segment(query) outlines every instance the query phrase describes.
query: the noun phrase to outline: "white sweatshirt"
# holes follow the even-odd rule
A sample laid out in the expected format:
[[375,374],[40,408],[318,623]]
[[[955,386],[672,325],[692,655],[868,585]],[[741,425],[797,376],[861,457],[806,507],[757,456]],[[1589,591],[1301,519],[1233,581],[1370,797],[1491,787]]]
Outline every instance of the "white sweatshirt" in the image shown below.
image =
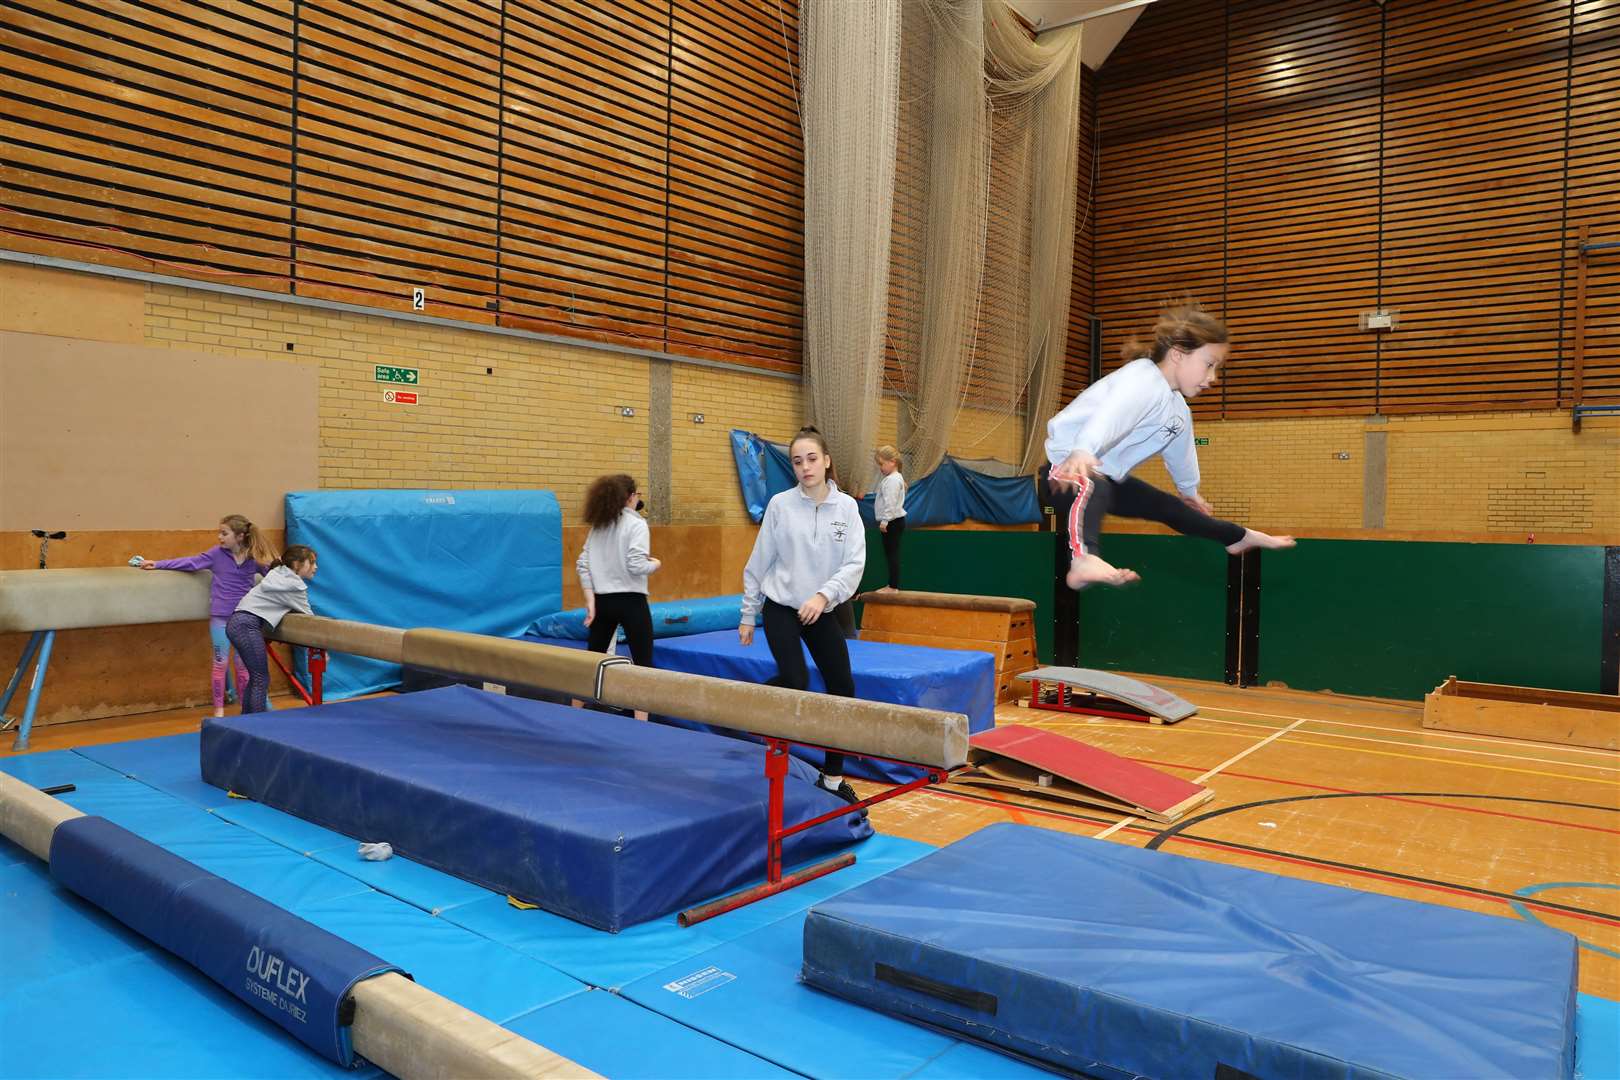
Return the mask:
[[275,566],[244,596],[235,610],[248,612],[263,619],[275,629],[285,614],[295,612],[312,615],[306,581],[287,566]]
[[651,568],[649,528],[646,521],[636,512],[626,507],[612,523],[591,529],[576,563],[576,570],[583,590],[595,594],[626,593],[648,593],[647,578]]
[[841,491],[829,480],[827,497],[818,505],[797,486],[774,496],[767,505],[753,551],[745,567],[741,625],[753,625],[765,598],[796,610],[818,592],[827,597],[829,609],[848,600],[858,588],[865,564],[866,546],[865,530],[854,499]]
[[1102,473],[1115,480],[1123,480],[1136,466],[1156,454],[1163,454],[1167,469],[1182,495],[1197,492],[1200,476],[1187,400],[1169,384],[1152,359],[1144,357],[1130,362],[1090,386],[1049,421],[1045,453],[1055,467],[1076,450],[1086,450],[1100,459]]
[[875,496],[873,512],[876,520],[882,524],[906,515],[904,500],[907,488],[906,482],[900,472],[896,471],[880,478]]

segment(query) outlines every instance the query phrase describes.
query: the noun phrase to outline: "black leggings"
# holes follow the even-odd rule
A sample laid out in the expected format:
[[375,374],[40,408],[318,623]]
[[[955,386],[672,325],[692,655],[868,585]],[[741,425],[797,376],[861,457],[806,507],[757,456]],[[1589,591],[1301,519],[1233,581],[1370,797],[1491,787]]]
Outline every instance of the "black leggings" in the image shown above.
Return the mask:
[[605,652],[615,637],[619,626],[623,627],[634,663],[639,666],[652,667],[654,632],[647,595],[639,592],[595,594],[596,613],[588,629],[588,650],[595,652]]
[[239,689],[243,715],[268,711],[268,687],[269,683],[266,634],[271,628],[267,621],[252,613],[238,610],[232,614],[226,624],[227,638],[236,651],[249,675],[248,685]]
[[901,542],[906,525],[906,518],[902,516],[889,521],[885,530],[881,531],[882,543],[888,566],[888,584],[891,588],[900,589],[900,558]]
[[1162,491],[1133,476],[1118,482],[1104,476],[1091,476],[1080,482],[1080,490],[1050,485],[1049,466],[1042,466],[1041,480],[1048,488],[1059,528],[1066,530],[1072,559],[1099,552],[1102,521],[1107,514],[1154,521],[1165,525],[1183,534],[1216,541],[1226,546],[1237,543],[1246,532],[1243,526],[1211,517],[1193,508],[1176,496]]
[[[763,603],[762,617],[766,641],[778,668],[778,674],[770,683],[793,689],[808,689],[809,673],[799,641],[804,642],[822,675],[828,693],[835,696],[854,697],[854,686],[847,643],[837,620],[829,610],[810,625],[800,624],[796,610],[767,599]],[[843,775],[844,754],[828,752],[823,771],[830,775]]]

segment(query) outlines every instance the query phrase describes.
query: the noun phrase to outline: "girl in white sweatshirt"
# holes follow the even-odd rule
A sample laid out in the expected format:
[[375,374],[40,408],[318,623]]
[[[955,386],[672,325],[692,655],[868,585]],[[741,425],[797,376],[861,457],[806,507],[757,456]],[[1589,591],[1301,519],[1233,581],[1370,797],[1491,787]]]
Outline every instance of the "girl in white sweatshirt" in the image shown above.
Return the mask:
[[[849,602],[858,588],[865,564],[865,531],[855,501],[828,477],[831,461],[824,438],[816,428],[802,428],[790,445],[790,456],[799,486],[775,495],[767,505],[752,554],[746,564],[739,637],[744,646],[752,645],[757,615],[763,620],[767,642],[779,672],[771,683],[800,690],[808,688],[809,675],[800,641],[808,648],[831,695],[855,697],[847,642],[830,610]],[[850,802],[858,801],[853,788],[843,780],[844,755],[828,752],[820,783]]]
[[591,529],[575,565],[587,606],[588,650],[604,653],[622,625],[635,664],[653,667],[654,632],[648,597],[648,576],[658,570],[662,563],[649,555],[650,529],[637,510],[640,501],[635,479],[625,473],[600,476],[587,489],[583,517]]
[[[1193,303],[1164,310],[1157,322],[1151,346],[1132,340],[1124,348],[1128,363],[1092,385],[1048,422],[1047,464],[1041,474],[1051,493],[1055,513],[1067,535],[1072,560],[1065,581],[1072,590],[1096,584],[1122,585],[1139,579],[1134,571],[1114,567],[1098,555],[1102,520],[1108,514],[1156,521],[1184,534],[1215,540],[1237,555],[1251,548],[1292,548],[1292,537],[1268,535],[1213,517],[1211,507],[1198,493],[1200,477],[1188,400],[1215,384],[1228,351],[1229,334],[1225,325]],[[1128,474],[1154,454],[1162,454],[1180,497],[1169,495]]]
[[285,615],[292,612],[312,614],[306,583],[317,573],[316,551],[304,545],[290,545],[272,565],[261,581],[244,596],[226,624],[226,636],[249,672],[249,682],[242,695],[242,714],[268,711],[268,668],[265,635],[276,628]]

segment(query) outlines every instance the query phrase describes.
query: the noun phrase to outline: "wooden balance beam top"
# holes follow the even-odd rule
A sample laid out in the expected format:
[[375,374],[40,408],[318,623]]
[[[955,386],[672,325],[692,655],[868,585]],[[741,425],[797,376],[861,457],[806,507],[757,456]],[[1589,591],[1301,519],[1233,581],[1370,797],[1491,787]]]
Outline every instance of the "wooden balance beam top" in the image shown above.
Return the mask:
[[203,620],[209,617],[210,576],[202,573],[156,573],[129,567],[0,571],[0,633],[44,631]]
[[901,590],[893,592],[881,592],[873,591],[860,594],[856,599],[865,604],[945,608],[957,610],[984,611],[1007,613],[1020,613],[1033,612],[1036,606],[1035,602],[1025,598],[989,596]]
[[966,764],[969,722],[964,714],[828,695],[634,666],[623,660],[581,650],[454,631],[431,629],[401,630],[311,616],[288,615],[273,635],[282,641],[398,662],[442,674],[553,691],[618,707],[667,714],[750,733],[948,770]]

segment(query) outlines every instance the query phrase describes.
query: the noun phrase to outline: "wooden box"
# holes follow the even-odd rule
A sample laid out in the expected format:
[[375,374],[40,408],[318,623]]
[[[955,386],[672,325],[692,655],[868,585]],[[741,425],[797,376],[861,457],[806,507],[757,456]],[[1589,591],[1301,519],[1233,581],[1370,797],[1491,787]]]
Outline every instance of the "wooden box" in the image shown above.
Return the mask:
[[1426,728],[1568,744],[1611,750],[1620,749],[1620,696],[1465,682],[1453,676],[1426,697],[1422,725]]
[[1034,602],[1023,598],[904,591],[870,592],[859,597],[864,605],[860,637],[865,640],[951,649],[985,651],[995,658],[997,702],[1016,700],[1021,689],[1014,676],[1034,668],[1037,662],[1034,633]]

